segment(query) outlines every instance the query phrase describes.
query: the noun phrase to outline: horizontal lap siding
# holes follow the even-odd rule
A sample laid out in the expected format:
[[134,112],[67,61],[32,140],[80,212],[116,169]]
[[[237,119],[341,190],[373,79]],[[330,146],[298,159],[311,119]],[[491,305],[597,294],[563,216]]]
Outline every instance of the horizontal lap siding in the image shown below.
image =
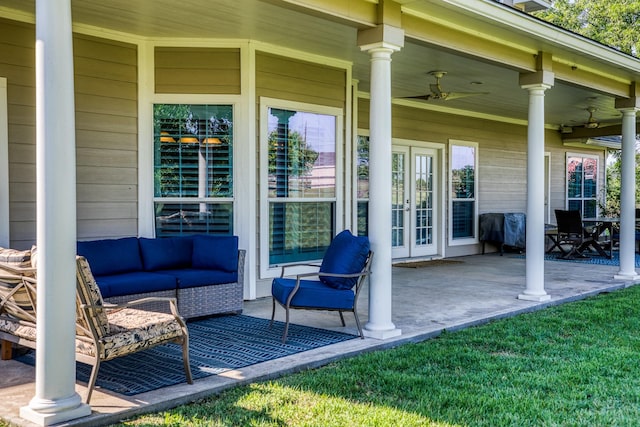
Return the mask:
[[198,94],[240,94],[241,90],[240,55],[239,49],[208,48],[159,47],[155,49],[155,93]]
[[137,168],[137,49],[134,45],[92,37],[76,35],[74,41],[77,160],[77,200],[78,240],[137,235],[137,193],[138,189]]
[[265,97],[341,108],[345,109],[346,93],[346,70],[323,65],[306,62],[294,59],[260,52],[256,52],[256,87],[257,97]]
[[[77,192],[78,239],[137,235],[137,55],[135,46],[76,34],[73,39],[74,47],[76,126]],[[35,90],[35,30],[32,25],[1,20],[0,25],[0,76],[8,78],[8,111],[10,198],[10,234],[12,247],[28,248],[36,241]]]
[[36,214],[35,197],[36,189],[35,176],[35,33],[32,25],[0,20],[0,76],[7,78],[8,126],[9,184],[10,246],[21,249],[29,248],[35,241],[35,218]]

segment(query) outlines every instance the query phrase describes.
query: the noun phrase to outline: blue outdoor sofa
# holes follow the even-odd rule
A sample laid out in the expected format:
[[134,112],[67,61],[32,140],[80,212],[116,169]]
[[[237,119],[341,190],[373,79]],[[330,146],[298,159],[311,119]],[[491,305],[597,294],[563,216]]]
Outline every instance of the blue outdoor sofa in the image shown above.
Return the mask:
[[[226,313],[241,313],[243,301],[244,250],[238,250],[238,236],[195,235],[191,236],[151,239],[131,237],[77,242],[77,253],[86,258],[105,301],[118,304],[146,297],[176,297],[180,315],[187,319]],[[157,306],[150,304],[146,309],[160,311],[167,310],[166,304]]]

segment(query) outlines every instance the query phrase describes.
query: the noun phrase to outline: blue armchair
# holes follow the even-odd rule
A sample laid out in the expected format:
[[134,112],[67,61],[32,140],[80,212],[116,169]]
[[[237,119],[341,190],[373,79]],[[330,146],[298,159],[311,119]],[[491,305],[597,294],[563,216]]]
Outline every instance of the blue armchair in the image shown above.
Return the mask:
[[[290,309],[325,310],[339,312],[342,324],[346,326],[342,312],[353,312],[360,337],[364,338],[357,312],[357,300],[365,278],[369,276],[373,253],[371,252],[368,237],[353,236],[349,230],[345,230],[337,235],[332,241],[323,258],[322,264],[293,264],[282,267],[281,277],[273,279],[272,287],[273,304],[271,322],[272,326],[275,316],[276,302],[286,310],[286,319],[282,342],[286,342],[288,332],[290,316]],[[302,265],[319,267],[319,271],[310,273],[298,274],[289,278],[285,277],[285,269]],[[308,280],[314,277],[319,280]]]

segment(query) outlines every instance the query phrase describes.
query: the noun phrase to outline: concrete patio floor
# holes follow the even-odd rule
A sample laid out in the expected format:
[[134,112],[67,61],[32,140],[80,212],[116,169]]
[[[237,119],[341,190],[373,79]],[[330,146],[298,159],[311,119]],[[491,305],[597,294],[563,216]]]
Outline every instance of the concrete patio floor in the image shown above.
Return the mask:
[[[545,261],[545,288],[552,300],[543,303],[520,300],[516,297],[525,290],[525,257],[509,254],[487,254],[436,261],[421,268],[393,267],[393,322],[403,333],[398,337],[382,341],[370,338],[350,340],[310,351],[197,380],[193,385],[181,384],[133,396],[123,396],[99,389],[95,389],[91,403],[93,411],[91,416],[58,425],[79,426],[92,426],[107,425],[143,413],[160,411],[207,396],[237,385],[278,377],[290,373],[323,365],[336,360],[366,352],[394,347],[404,343],[422,341],[438,335],[445,329],[450,331],[480,324],[496,319],[536,310],[600,293],[619,289],[635,284],[613,279],[619,267],[556,261]],[[25,406],[34,395],[34,368],[15,361],[0,361],[0,418],[19,426],[34,425],[18,417],[20,407]],[[336,313],[326,312],[294,311],[291,322],[300,324],[344,331]],[[251,316],[271,318],[271,298],[262,298],[245,302],[243,313]],[[365,288],[359,302],[359,314],[364,325],[367,320],[367,293]],[[354,317],[346,313],[347,332],[356,333]],[[284,320],[284,309],[277,307],[277,320]],[[77,390],[83,397],[87,389],[78,383]]]

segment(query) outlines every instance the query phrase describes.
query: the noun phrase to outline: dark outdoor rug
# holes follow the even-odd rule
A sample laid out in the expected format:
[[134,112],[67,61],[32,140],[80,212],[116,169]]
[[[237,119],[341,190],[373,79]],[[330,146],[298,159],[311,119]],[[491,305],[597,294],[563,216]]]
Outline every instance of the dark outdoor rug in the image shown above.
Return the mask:
[[[620,265],[619,256],[618,252],[614,252],[611,259],[594,254],[590,254],[588,258],[584,258],[564,259],[560,257],[562,255],[558,252],[559,253],[553,253],[549,254],[545,254],[545,260],[550,261],[573,262],[577,263],[597,265],[618,266]],[[636,252],[635,259],[635,266],[640,268],[640,256]]]
[[[188,323],[190,343],[190,361],[194,380],[332,344],[356,338],[358,336],[322,329],[290,324],[287,343],[282,345],[281,339],[284,326],[283,322],[274,322],[273,328],[269,330],[269,320],[242,315],[233,315],[205,319]],[[96,383],[98,387],[129,396],[180,383],[186,382],[183,365],[181,346],[174,344],[166,344],[155,348],[101,363]],[[91,372],[91,366],[78,362],[76,373],[77,381],[87,383]],[[35,354],[30,352],[16,359],[32,366],[35,362]]]

